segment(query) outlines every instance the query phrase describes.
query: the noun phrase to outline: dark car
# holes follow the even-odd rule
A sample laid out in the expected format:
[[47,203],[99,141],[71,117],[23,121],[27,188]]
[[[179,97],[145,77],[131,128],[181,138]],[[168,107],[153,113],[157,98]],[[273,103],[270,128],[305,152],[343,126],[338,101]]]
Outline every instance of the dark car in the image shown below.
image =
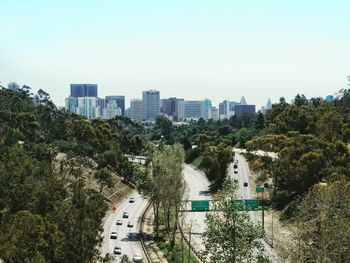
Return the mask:
[[112,231],[110,235],[110,239],[117,239],[117,232],[113,231]]
[[123,212],[123,218],[128,218],[129,216],[128,212]]
[[244,187],[248,187],[248,182],[244,182]]

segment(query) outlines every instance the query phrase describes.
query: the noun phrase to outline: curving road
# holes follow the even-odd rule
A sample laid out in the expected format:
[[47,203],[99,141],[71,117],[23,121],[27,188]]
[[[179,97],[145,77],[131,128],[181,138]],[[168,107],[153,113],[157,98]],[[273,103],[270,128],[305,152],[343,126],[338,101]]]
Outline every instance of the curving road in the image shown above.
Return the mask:
[[[129,199],[126,200],[119,205],[115,213],[110,213],[107,218],[104,225],[103,240],[102,248],[101,248],[103,257],[108,253],[113,254],[113,250],[115,246],[120,246],[123,254],[127,255],[131,260],[135,252],[136,253],[140,253],[143,257],[144,261],[142,262],[147,262],[146,258],[143,252],[141,244],[139,240],[139,233],[142,213],[148,204],[147,200],[143,198],[136,192],[130,196],[135,198],[135,203],[129,203]],[[116,231],[118,235],[117,239],[110,239],[110,234],[112,231]],[[131,228],[127,227],[127,224],[130,219],[135,225]],[[123,225],[116,225],[116,222],[119,218],[123,221]],[[123,218],[123,212],[129,212],[129,218]],[[114,262],[120,262],[121,255],[120,257],[119,254]]]
[[[198,170],[195,169],[190,166],[185,164],[184,169],[184,177],[187,187],[187,200],[211,200],[211,194],[209,188],[210,183],[209,182],[204,174]],[[184,222],[183,231],[187,238],[189,238],[189,234],[192,223],[191,236],[191,243],[197,251],[201,251],[205,249],[202,238],[202,234],[205,229],[205,220],[206,212],[184,212]]]

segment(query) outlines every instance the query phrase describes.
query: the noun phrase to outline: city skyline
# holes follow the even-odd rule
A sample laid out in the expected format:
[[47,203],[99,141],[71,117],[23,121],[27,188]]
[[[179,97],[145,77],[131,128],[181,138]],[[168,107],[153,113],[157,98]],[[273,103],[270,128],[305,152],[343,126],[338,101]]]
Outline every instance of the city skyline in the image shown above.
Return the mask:
[[239,99],[243,94],[249,102],[262,107],[269,96],[275,103],[282,95],[288,102],[297,94],[304,94],[308,97],[324,97],[346,87],[346,77],[349,73],[348,63],[350,38],[346,33],[350,18],[346,12],[350,7],[348,1],[326,2],[265,1],[250,3],[246,1],[188,1],[164,2],[152,0],[135,3],[128,1],[107,1],[103,3],[83,1],[62,1],[55,3],[37,0],[27,2],[19,1],[2,1],[0,7],[3,12],[0,18],[0,82],[5,86],[12,81],[31,86],[34,90],[43,89],[49,93],[56,105],[63,106],[67,86],[71,83],[98,83],[102,96],[113,94],[124,94],[129,107],[130,99],[139,98],[143,90],[153,89],[160,90],[164,98],[177,96],[193,100],[209,98],[216,104],[225,99]]

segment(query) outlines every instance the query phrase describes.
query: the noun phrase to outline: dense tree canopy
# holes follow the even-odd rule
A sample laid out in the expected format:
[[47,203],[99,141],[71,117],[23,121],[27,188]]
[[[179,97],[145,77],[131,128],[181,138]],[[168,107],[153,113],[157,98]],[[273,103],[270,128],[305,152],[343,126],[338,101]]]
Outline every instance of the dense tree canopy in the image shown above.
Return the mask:
[[99,169],[95,175],[102,187],[109,187],[113,183],[110,175],[104,167],[111,166],[119,173],[133,180],[133,168],[125,158],[123,153],[138,154],[144,145],[140,137],[134,135],[139,127],[127,119],[117,118],[107,121],[100,120],[88,121],[83,117],[60,110],[52,103],[48,94],[41,90],[33,98],[29,87],[24,87],[16,92],[5,89],[0,89],[0,244],[0,257],[7,262],[100,262],[101,225],[107,206],[103,197],[100,193],[86,186],[81,168],[68,165],[65,169],[74,181],[70,181],[62,174],[64,162],[57,166],[56,156],[58,152],[67,154],[68,158],[79,156],[94,158],[98,163]]

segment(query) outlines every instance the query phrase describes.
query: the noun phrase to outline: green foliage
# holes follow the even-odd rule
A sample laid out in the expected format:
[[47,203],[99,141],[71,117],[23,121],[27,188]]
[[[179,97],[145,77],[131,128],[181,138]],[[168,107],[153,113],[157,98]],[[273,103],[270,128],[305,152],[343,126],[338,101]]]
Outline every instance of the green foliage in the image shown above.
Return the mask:
[[350,229],[348,221],[349,217],[350,195],[349,196],[350,184],[348,181],[340,181],[328,185],[322,184],[315,185],[298,203],[294,212],[293,220],[291,222],[295,230],[288,243],[288,251],[284,251],[284,257],[293,262],[331,262],[338,263],[350,261],[350,255],[348,249],[350,246]]
[[97,170],[94,175],[94,178],[99,182],[101,186],[100,187],[100,194],[102,191],[104,186],[106,186],[109,188],[111,188],[114,184],[114,180],[113,182],[112,174],[107,170],[109,169],[104,168],[103,169]]
[[[139,137],[134,136],[133,125],[125,120],[119,122],[115,120],[110,123],[102,120],[87,121],[84,117],[58,110],[50,100],[49,95],[40,89],[37,95],[35,106],[31,95],[30,88],[26,86],[17,92],[4,89],[0,89],[0,250],[1,259],[7,262],[46,262],[55,263],[68,262],[72,263],[91,262],[109,262],[109,258],[101,258],[99,248],[101,243],[102,223],[107,207],[103,197],[97,192],[92,190],[85,186],[81,170],[60,163],[61,168],[65,168],[74,180],[70,181],[61,173],[63,169],[58,169],[55,159],[57,152],[67,153],[69,158],[80,155],[89,156],[98,161],[100,170],[94,174],[102,186],[112,186],[112,179],[109,173],[103,168],[109,165],[122,174],[133,175],[133,168],[126,160],[123,153],[132,153],[140,151],[143,145]],[[128,128],[133,131],[125,132]]]
[[232,148],[224,144],[220,144],[216,147],[206,147],[204,151],[203,156],[202,166],[209,180],[212,180],[220,185],[224,181],[229,164],[233,161],[233,157]]
[[193,165],[198,168],[200,168],[202,164],[203,160],[203,156],[201,156],[197,157],[192,163],[192,165]]
[[186,158],[185,160],[187,164],[191,163],[197,158],[201,155],[201,149],[198,147],[194,147],[196,148],[191,149],[186,152]]
[[[160,232],[160,227],[161,223],[165,224],[165,229],[172,246],[175,246],[175,237],[178,219],[177,216],[177,208],[183,197],[185,186],[183,175],[184,153],[183,147],[178,144],[170,146],[165,146],[157,152],[154,153],[152,157],[152,164],[147,172],[146,176],[143,181],[139,186],[141,193],[147,197],[152,203],[154,211],[154,221],[156,236],[158,239]],[[175,215],[175,219],[172,221],[172,215]],[[168,189],[165,192],[164,189]]]
[[[177,241],[176,246],[172,247],[169,243],[163,242],[159,242],[158,245],[161,250],[165,256],[168,262],[173,263],[181,262],[188,263],[197,263],[198,261],[191,253],[188,257],[188,247],[185,245],[178,242]],[[186,242],[182,240],[183,244],[184,243]]]
[[345,103],[349,101],[349,90],[344,90],[341,97],[336,99],[334,103],[328,103],[317,98],[309,100],[303,95],[297,95],[293,105],[287,104],[283,98],[266,113],[267,126],[265,135],[253,139],[245,144],[248,150],[261,150],[278,153],[278,158],[273,160],[267,157],[261,157],[257,158],[260,164],[259,171],[273,179],[273,198],[277,207],[282,208],[294,199],[308,191],[309,188],[319,182],[330,182],[344,178],[350,179],[349,167],[350,159],[350,154],[347,145],[349,142],[349,118],[350,106]]
[[214,200],[216,211],[211,213],[206,213],[206,220],[207,228],[203,234],[205,247],[206,248],[204,254],[210,257],[210,262],[226,263],[245,262],[251,262],[254,255],[258,250],[258,257],[262,258],[262,245],[258,240],[262,235],[262,230],[251,222],[249,216],[248,212],[240,211],[235,204],[234,200],[239,198],[236,193],[237,189],[237,185],[233,184],[229,179],[225,183],[220,195],[217,195]]

